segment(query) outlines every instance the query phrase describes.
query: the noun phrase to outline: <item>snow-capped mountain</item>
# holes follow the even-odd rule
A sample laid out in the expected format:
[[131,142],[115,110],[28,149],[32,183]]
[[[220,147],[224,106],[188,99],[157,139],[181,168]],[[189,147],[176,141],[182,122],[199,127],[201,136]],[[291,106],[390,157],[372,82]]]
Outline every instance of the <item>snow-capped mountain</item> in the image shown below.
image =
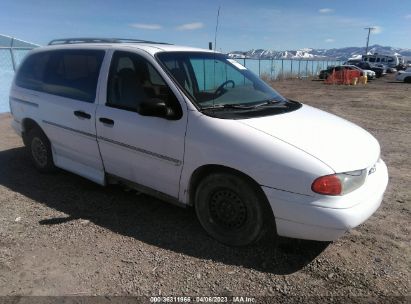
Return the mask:
[[[325,59],[329,58],[331,59],[346,60],[350,58],[361,56],[365,51],[365,47],[347,47],[346,48],[320,49],[305,48],[298,50],[292,50],[280,51],[259,49],[255,49],[247,51],[234,51],[229,53],[229,56],[236,58],[241,58],[282,59]],[[396,54],[411,58],[411,49],[396,48],[387,46],[375,45],[369,47],[368,54],[376,54],[374,53],[390,55]]]

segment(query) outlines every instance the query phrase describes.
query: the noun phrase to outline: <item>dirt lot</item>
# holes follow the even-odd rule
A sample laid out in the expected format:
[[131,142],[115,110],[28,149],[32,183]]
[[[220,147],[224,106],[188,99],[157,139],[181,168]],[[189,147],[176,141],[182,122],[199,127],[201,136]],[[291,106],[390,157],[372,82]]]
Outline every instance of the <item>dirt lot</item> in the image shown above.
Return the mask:
[[274,83],[275,88],[286,96],[334,113],[354,122],[368,130],[378,139],[382,147],[382,156],[389,168],[390,182],[381,208],[367,222],[332,244],[284,239],[270,239],[253,247],[239,249],[226,247],[209,238],[199,225],[193,210],[179,208],[146,196],[112,186],[103,188],[77,176],[61,171],[52,175],[43,175],[34,170],[19,139],[9,127],[11,119],[6,113],[0,117],[0,295],[193,295],[303,296],[388,296],[394,302],[399,299],[390,297],[410,295],[410,267],[411,163],[409,151],[411,144],[411,85],[392,82],[393,75],[372,82],[366,86],[326,86],[319,81],[303,80],[289,80]]

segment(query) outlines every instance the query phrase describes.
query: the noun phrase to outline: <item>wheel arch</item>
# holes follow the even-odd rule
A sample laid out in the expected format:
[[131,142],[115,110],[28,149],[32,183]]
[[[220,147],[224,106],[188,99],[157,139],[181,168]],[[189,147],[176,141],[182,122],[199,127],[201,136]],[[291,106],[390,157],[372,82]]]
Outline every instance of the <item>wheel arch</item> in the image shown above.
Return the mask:
[[194,202],[197,189],[201,181],[209,175],[215,173],[226,173],[235,175],[244,179],[257,191],[257,194],[261,200],[263,210],[265,226],[263,227],[264,231],[256,241],[262,238],[264,238],[270,235],[277,235],[277,229],[276,225],[275,216],[267,197],[263,190],[257,181],[247,174],[236,169],[222,165],[211,164],[207,165],[204,165],[196,169],[192,174],[189,183],[189,200],[188,204],[193,207],[195,206]]
[[211,164],[201,166],[195,170],[191,175],[189,182],[189,202],[188,202],[190,206],[194,206],[194,200],[196,191],[198,186],[203,179],[207,176],[213,173],[227,173],[235,175],[243,178],[249,182],[258,191],[261,196],[266,202],[269,206],[268,200],[264,192],[258,182],[248,175],[243,172],[233,168],[222,165]]
[[34,119],[30,118],[24,118],[22,121],[22,136],[24,144],[26,144],[27,136],[27,135],[32,129],[37,128],[43,132],[44,134],[44,132],[40,126]]

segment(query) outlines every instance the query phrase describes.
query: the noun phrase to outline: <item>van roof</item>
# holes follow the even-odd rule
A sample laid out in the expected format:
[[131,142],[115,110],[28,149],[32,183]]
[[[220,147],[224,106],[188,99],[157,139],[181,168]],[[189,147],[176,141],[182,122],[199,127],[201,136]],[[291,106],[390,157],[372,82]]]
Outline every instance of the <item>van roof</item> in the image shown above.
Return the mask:
[[112,49],[123,50],[138,49],[143,50],[153,55],[159,52],[172,51],[189,51],[210,52],[212,53],[216,51],[206,49],[175,45],[162,42],[158,42],[134,39],[112,38],[64,38],[50,41],[48,46],[37,48],[38,51],[44,50],[73,49]]
[[362,55],[363,58],[372,57],[382,57],[380,58],[385,57],[402,57],[402,55],[398,54],[369,54],[365,55]]
[[115,43],[81,43],[77,44],[51,45],[37,48],[33,50],[34,52],[41,51],[50,50],[73,49],[103,49],[128,50],[143,50],[152,55],[161,52],[176,52],[181,51],[190,52],[203,52],[214,53],[214,51],[206,49],[198,48],[187,46],[182,46],[174,45],[142,43],[137,44],[131,43],[123,43],[119,44]]
[[168,44],[170,43],[160,42],[148,41],[146,40],[130,38],[91,38],[87,37],[89,38],[64,38],[51,40],[48,44],[49,45],[73,44],[84,43],[137,43],[141,43],[162,44]]

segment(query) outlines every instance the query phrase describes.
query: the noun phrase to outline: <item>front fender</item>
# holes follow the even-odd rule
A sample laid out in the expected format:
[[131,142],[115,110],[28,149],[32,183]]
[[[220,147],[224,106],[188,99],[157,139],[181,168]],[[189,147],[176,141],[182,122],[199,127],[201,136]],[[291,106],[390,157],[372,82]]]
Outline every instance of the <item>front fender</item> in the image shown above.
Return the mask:
[[180,200],[184,203],[189,203],[189,185],[192,174],[199,167],[210,164],[224,166],[241,172],[256,181],[259,185],[305,195],[313,195],[311,185],[314,179],[320,176],[335,173],[332,169],[322,162],[309,154],[285,142],[250,127],[235,120],[221,119],[207,116],[195,111],[190,111],[188,119],[188,125],[186,137],[184,163],[180,184]]

